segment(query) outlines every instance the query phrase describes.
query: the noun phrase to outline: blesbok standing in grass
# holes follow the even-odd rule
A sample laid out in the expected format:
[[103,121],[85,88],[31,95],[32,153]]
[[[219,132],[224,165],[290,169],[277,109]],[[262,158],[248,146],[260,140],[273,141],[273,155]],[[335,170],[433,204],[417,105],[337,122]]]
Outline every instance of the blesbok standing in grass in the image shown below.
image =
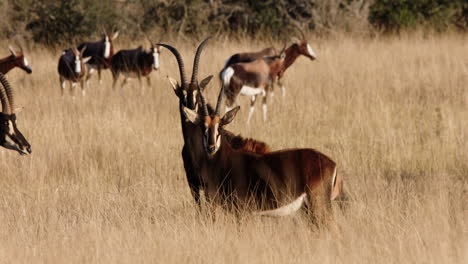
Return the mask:
[[222,84],[225,88],[224,93],[227,99],[226,106],[227,111],[233,107],[237,100],[238,95],[245,95],[251,97],[251,104],[247,121],[249,123],[254,111],[257,95],[262,94],[262,102],[263,118],[265,122],[267,118],[267,101],[269,93],[272,91],[272,85],[281,67],[285,58],[284,47],[279,56],[264,57],[261,59],[246,63],[236,63],[229,66],[221,72],[221,80]]
[[107,32],[103,32],[101,40],[94,42],[84,42],[78,45],[76,49],[81,50],[86,47],[85,53],[82,55],[85,57],[92,57],[87,63],[88,64],[86,81],[88,85],[88,83],[92,73],[96,70],[98,74],[99,84],[103,83],[101,82],[101,70],[110,68],[111,64],[111,59],[114,54],[113,45],[113,41],[118,37],[119,33],[118,30],[112,34],[112,38]]
[[70,91],[73,96],[75,86],[79,82],[81,87],[82,95],[85,96],[85,87],[84,83],[87,72],[87,67],[86,62],[92,58],[90,57],[83,57],[84,52],[86,48],[85,46],[80,52],[75,48],[64,50],[61,55],[59,59],[58,65],[58,69],[61,91],[62,95],[64,95],[66,81],[70,81]]
[[[176,58],[178,64],[181,82],[179,83],[175,80],[169,77],[170,81],[175,93],[179,100],[179,111],[184,144],[182,151],[182,156],[187,179],[192,195],[199,207],[200,205],[200,191],[206,187],[200,175],[200,165],[206,163],[206,156],[203,144],[202,135],[198,127],[193,124],[188,122],[183,111],[183,106],[196,112],[199,104],[198,89],[203,90],[214,76],[210,76],[198,83],[198,70],[200,55],[209,38],[206,38],[198,47],[195,56],[193,65],[192,76],[189,84],[186,76],[184,63],[180,54],[177,49],[169,45],[163,44],[157,44],[170,50]],[[268,151],[266,146],[231,135],[226,137],[233,142],[233,148],[254,152],[263,152]]]
[[17,151],[20,155],[26,155],[31,153],[31,146],[19,130],[17,126],[17,121],[15,112],[14,95],[12,88],[3,74],[4,73],[0,73],[0,99],[2,108],[2,112],[0,114],[0,146],[4,147],[4,148]]
[[19,46],[20,51],[16,52],[11,46],[9,46],[10,56],[6,57],[7,58],[0,59],[0,73],[5,74],[9,72],[13,68],[17,67],[23,70],[29,74],[31,74],[32,70],[27,59],[24,55],[24,54],[23,50],[21,46]]
[[124,86],[131,77],[137,77],[143,92],[145,87],[142,84],[141,78],[145,77],[147,80],[148,87],[151,87],[150,74],[153,70],[157,71],[159,68],[159,63],[160,47],[155,47],[153,43],[150,41],[151,46],[149,50],[146,50],[141,46],[135,49],[127,50],[121,50],[114,55],[111,60],[111,70],[113,78],[113,87],[114,89],[120,74],[124,75],[121,88],[125,87]]
[[309,211],[316,221],[327,220],[332,216],[331,201],[337,198],[342,192],[342,175],[337,174],[336,163],[325,155],[313,149],[290,149],[258,154],[234,149],[223,134],[223,130],[234,118],[240,107],[233,108],[221,118],[220,113],[224,90],[223,86],[218,97],[215,111],[211,113],[206,105],[201,91],[199,91],[201,112],[184,107],[184,111],[188,120],[198,127],[205,151],[207,156],[206,163],[200,164],[202,177],[207,186],[208,196],[220,203],[233,200],[233,205],[239,209],[254,210],[256,214],[262,215],[279,216],[291,214],[298,210],[306,199]]

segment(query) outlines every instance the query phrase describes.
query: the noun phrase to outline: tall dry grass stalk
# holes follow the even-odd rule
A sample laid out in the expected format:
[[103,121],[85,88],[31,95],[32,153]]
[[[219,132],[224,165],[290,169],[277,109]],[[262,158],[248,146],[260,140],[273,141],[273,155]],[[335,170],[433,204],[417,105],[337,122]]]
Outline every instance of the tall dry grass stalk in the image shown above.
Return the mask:
[[[242,109],[230,130],[268,142],[274,148],[313,147],[336,159],[351,198],[348,210],[343,213],[336,209],[336,219],[342,231],[342,239],[335,239],[327,231],[315,229],[304,215],[281,218],[259,218],[244,214],[239,217],[220,212],[213,222],[210,215],[198,215],[187,186],[180,153],[183,141],[180,127],[177,100],[165,76],[179,78],[174,57],[166,50],[161,56],[161,71],[152,74],[153,87],[142,97],[136,81],[121,94],[111,89],[111,77],[108,71],[104,73],[104,85],[98,88],[95,76],[86,98],[61,96],[56,68],[59,54],[39,49],[29,53],[34,75],[29,76],[17,69],[7,75],[17,92],[17,104],[26,108],[19,116],[19,126],[32,145],[33,155],[23,158],[10,151],[0,150],[0,262],[11,263],[338,263],[466,263],[468,256],[467,198],[468,154],[468,70],[467,35],[367,39],[340,37],[330,39],[310,40],[319,57],[314,63],[301,57],[286,74],[287,96],[282,103],[279,91],[270,100],[269,122],[265,124],[261,121],[261,109],[259,104],[250,127],[246,126],[248,99],[240,98]],[[218,73],[228,55],[238,51],[258,49],[268,44],[220,40],[209,45],[201,60],[200,77]],[[180,48],[187,65],[191,65],[195,46],[171,43]],[[207,97],[213,102],[220,87],[216,79],[207,89]],[[129,47],[116,41],[117,48]]]

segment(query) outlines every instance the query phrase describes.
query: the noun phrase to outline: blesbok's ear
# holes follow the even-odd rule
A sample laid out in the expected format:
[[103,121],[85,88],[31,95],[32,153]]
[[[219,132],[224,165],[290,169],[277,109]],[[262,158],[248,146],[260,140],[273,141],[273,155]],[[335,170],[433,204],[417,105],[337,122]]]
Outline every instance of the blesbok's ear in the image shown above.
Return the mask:
[[90,56],[88,57],[86,57],[82,59],[83,63],[87,63],[92,57]]
[[184,106],[183,109],[185,116],[190,122],[194,124],[198,124],[200,121],[200,119],[198,113],[193,110],[190,109]]
[[119,35],[119,31],[117,31],[115,32],[114,33],[112,37],[111,40],[115,40]]
[[222,127],[232,122],[237,113],[240,108],[240,106],[236,106],[236,107],[227,112],[223,117],[220,122],[220,127]]
[[173,88],[177,95],[178,86],[179,88],[178,82],[174,79],[168,76],[167,77],[171,84]]
[[213,77],[213,75],[211,75],[207,77],[200,82],[199,86],[202,91],[203,91],[208,84],[211,80]]
[[13,47],[9,46],[8,45],[10,53],[14,56],[16,56],[16,52],[14,51]]

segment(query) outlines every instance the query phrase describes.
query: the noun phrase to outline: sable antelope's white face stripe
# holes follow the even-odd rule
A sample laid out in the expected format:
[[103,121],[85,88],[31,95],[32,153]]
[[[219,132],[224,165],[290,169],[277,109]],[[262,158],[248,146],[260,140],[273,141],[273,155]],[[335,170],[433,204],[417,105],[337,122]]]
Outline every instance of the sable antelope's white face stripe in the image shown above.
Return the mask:
[[159,69],[159,54],[157,50],[155,49],[153,53],[154,61],[154,69],[157,70]]
[[9,134],[12,135],[14,134],[14,129],[13,124],[11,120],[8,121]]
[[264,92],[264,90],[260,88],[251,87],[244,85],[241,90],[240,93],[247,96],[251,96],[259,94],[263,92]]
[[309,55],[313,57],[314,58],[316,58],[317,57],[314,51],[310,45],[308,44],[307,43],[307,48]]
[[109,38],[106,34],[105,40],[105,44],[104,42],[105,47],[103,56],[105,57],[103,58],[108,58],[110,55],[110,43]]
[[27,57],[23,57],[23,60],[24,66],[28,67],[29,65],[29,63],[27,59],[25,58]]
[[81,73],[81,61],[79,56],[75,56],[75,73]]

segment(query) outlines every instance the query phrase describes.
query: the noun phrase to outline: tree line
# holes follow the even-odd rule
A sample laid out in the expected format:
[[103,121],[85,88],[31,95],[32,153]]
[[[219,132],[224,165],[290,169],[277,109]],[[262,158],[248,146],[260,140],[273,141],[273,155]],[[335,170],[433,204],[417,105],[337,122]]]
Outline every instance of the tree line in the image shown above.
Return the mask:
[[116,29],[130,38],[141,37],[145,35],[175,35],[182,38],[199,38],[207,34],[241,37],[264,37],[278,39],[289,37],[292,30],[298,29],[320,35],[327,35],[335,32],[364,33],[396,33],[421,27],[442,32],[451,29],[467,31],[468,27],[468,1],[464,0],[265,0],[261,1],[253,0],[238,1],[230,0],[57,0],[0,0],[0,37],[10,39],[20,35],[42,44],[54,46],[65,42],[71,43],[93,35],[98,35],[104,30],[110,31]]

